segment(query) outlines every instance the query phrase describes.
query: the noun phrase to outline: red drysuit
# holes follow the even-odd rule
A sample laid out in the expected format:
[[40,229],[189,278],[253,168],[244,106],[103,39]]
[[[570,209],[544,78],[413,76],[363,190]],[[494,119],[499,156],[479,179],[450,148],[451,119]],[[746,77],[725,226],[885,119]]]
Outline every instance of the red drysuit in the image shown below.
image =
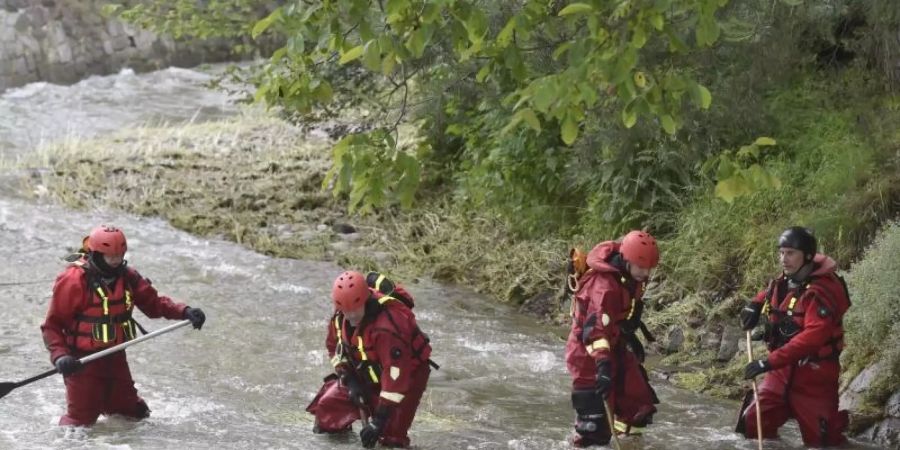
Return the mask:
[[[762,430],[764,438],[775,438],[779,427],[792,417],[797,418],[804,444],[809,447],[836,446],[847,442],[843,434],[848,422],[847,412],[838,410],[838,383],[840,371],[839,355],[843,347],[842,317],[850,306],[850,301],[841,280],[836,276],[834,259],[818,253],[813,259],[814,269],[807,281],[792,289],[783,275],[755,297],[754,302],[766,302],[762,312],[768,316],[766,339],[770,351],[768,359],[771,369],[758,387],[762,421]],[[757,432],[755,404],[744,410],[744,433],[749,438],[756,438]]]
[[366,305],[366,314],[357,327],[352,327],[339,311],[329,321],[326,346],[336,370],[360,380],[365,391],[365,404],[360,407],[351,402],[347,387],[340,383],[336,375],[330,375],[307,410],[316,415],[316,432],[337,432],[349,430],[353,421],[360,419],[361,408],[369,416],[380,407],[389,407],[391,412],[385,429],[379,441],[382,445],[407,447],[410,442],[408,433],[430,374],[429,359],[431,348],[427,337],[420,331],[412,311],[400,298],[412,298],[398,285],[389,297],[373,289]]
[[630,321],[640,322],[639,312],[642,308],[643,285],[627,276],[627,271],[613,266],[610,261],[619,254],[619,242],[610,241],[597,244],[587,256],[588,271],[579,280],[579,288],[573,299],[571,331],[566,346],[566,363],[573,380],[573,404],[578,415],[576,422],[576,445],[604,444],[610,438],[601,396],[593,394],[597,376],[597,361],[606,360],[611,364],[612,384],[607,400],[617,422],[628,427],[641,427],[651,422],[658,401],[638,358],[626,346],[626,340],[634,338],[635,325],[627,332],[623,326]]
[[[78,358],[115,345],[135,337],[135,324],[130,317],[135,306],[150,318],[182,319],[186,305],[173,302],[170,298],[158,295],[156,289],[133,269],[128,268],[107,287],[95,269],[82,259],[69,267],[57,277],[53,290],[53,295],[45,321],[41,327],[43,338],[52,362],[61,356],[68,355]],[[91,426],[101,414],[119,414],[136,418],[143,418],[149,416],[149,408],[138,395],[123,351],[89,363],[80,371],[64,377],[67,394],[68,411],[60,420],[60,425]]]

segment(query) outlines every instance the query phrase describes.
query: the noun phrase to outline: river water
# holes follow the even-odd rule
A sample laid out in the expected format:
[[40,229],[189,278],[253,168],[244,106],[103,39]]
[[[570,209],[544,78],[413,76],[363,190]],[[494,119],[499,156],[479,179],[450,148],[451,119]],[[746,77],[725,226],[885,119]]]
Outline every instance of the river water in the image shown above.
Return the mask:
[[[55,275],[65,267],[62,258],[95,223],[112,222],[125,229],[129,242],[128,260],[163,293],[204,309],[209,319],[201,332],[186,327],[128,349],[129,359],[138,389],[153,411],[149,419],[139,422],[103,417],[91,430],[66,430],[55,425],[65,406],[64,386],[58,375],[17,389],[0,400],[0,449],[214,449],[361,449],[356,435],[333,437],[312,434],[312,417],[303,411],[329,370],[323,339],[330,314],[330,283],[341,269],[332,263],[277,259],[257,254],[233,243],[198,238],[175,229],[159,219],[137,217],[115,211],[74,211],[48,204],[35,204],[15,194],[15,174],[5,174],[0,196],[0,246],[6,250],[7,262],[0,267],[0,381],[19,381],[51,368],[39,334]],[[442,367],[433,374],[410,434],[415,449],[566,449],[573,414],[569,402],[569,381],[563,358],[563,330],[539,324],[466,289],[420,280],[406,285],[417,299],[416,313],[422,329],[432,337],[435,361]],[[209,74],[180,68],[137,75],[127,70],[116,75],[90,78],[70,87],[36,83],[0,94],[0,155],[14,159],[54,139],[89,136],[148,123],[214,120],[239,113],[224,95],[200,87]],[[646,436],[623,439],[623,448],[662,449],[755,449],[757,444],[732,434],[737,404],[691,394],[661,381],[654,382],[663,404]],[[801,448],[796,426],[787,426],[780,441],[765,442],[768,449]],[[136,315],[148,330],[168,325],[165,320],[150,320]]]

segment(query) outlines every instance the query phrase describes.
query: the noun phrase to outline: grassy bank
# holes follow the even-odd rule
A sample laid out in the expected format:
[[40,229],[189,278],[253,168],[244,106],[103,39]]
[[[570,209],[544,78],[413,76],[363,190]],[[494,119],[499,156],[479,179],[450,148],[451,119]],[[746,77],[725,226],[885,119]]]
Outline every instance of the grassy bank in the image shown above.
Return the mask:
[[[426,276],[444,281],[469,284],[478,291],[519,304],[525,295],[551,283],[551,275],[563,265],[564,242],[551,239],[539,243],[515,241],[500,221],[444,202],[427,204],[411,212],[387,209],[362,217],[348,217],[343,201],[320,189],[324,174],[331,162],[328,142],[307,135],[298,128],[271,117],[250,115],[234,120],[172,128],[143,128],[93,140],[61,142],[45,149],[33,160],[23,163],[36,171],[24,190],[31,195],[47,196],[72,208],[110,207],[142,215],[163,217],[178,228],[203,236],[213,236],[231,240],[272,256],[307,259],[333,259],[346,266],[384,270],[404,278]],[[358,232],[349,234],[348,225]]]

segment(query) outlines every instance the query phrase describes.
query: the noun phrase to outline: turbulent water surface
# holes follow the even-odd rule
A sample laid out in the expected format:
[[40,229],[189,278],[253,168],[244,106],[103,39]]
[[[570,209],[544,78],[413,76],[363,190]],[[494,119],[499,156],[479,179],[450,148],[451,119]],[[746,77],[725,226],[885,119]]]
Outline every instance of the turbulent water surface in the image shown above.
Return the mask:
[[[63,383],[58,375],[17,389],[0,400],[0,449],[74,448],[79,449],[263,448],[340,449],[360,448],[356,435],[332,437],[312,434],[312,417],[303,411],[329,370],[323,340],[330,311],[330,282],[340,269],[334,264],[269,258],[231,243],[197,238],[176,230],[160,220],[134,217],[113,211],[76,212],[52,205],[34,204],[11,195],[13,188],[5,185],[0,196],[0,242],[8,258],[0,269],[0,381],[22,380],[51,367],[39,334],[55,275],[65,266],[61,259],[95,223],[112,222],[124,228],[129,238],[128,261],[164,293],[205,310],[209,320],[200,332],[185,327],[127,350],[138,389],[153,410],[150,419],[137,423],[114,417],[102,419],[92,430],[66,430],[55,425],[65,406]],[[406,284],[419,301],[415,310],[423,329],[432,336],[434,359],[443,367],[434,372],[411,433],[414,446],[421,449],[566,449],[572,418],[560,330],[541,326],[464,289],[421,281]],[[41,143],[70,136],[88,136],[154,121],[214,120],[238,111],[221,95],[198,86],[210,76],[193,70],[169,69],[140,76],[128,71],[109,77],[94,77],[69,87],[38,83],[0,94],[0,154],[7,157],[22,155]],[[623,448],[666,449],[754,449],[756,442],[741,440],[732,432],[737,404],[686,393],[658,380],[656,386],[662,401],[655,423],[645,436],[623,440]],[[766,449],[797,448],[800,444],[796,427],[787,427],[781,441],[766,442]],[[148,329],[159,329],[170,322],[147,319],[138,314],[139,321]]]

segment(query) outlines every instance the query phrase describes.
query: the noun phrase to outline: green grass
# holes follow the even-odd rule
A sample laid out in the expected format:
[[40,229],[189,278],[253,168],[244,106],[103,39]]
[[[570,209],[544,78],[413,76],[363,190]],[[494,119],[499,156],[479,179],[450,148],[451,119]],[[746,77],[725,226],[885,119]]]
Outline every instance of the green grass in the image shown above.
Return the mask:
[[846,278],[853,303],[845,318],[847,331],[846,342],[847,346],[841,356],[844,368],[842,383],[846,386],[853,378],[874,361],[883,361],[884,368],[863,396],[862,410],[883,414],[882,404],[900,387],[900,302],[897,297],[900,287],[900,222],[895,222],[885,228],[867,251],[864,259],[854,265]]

